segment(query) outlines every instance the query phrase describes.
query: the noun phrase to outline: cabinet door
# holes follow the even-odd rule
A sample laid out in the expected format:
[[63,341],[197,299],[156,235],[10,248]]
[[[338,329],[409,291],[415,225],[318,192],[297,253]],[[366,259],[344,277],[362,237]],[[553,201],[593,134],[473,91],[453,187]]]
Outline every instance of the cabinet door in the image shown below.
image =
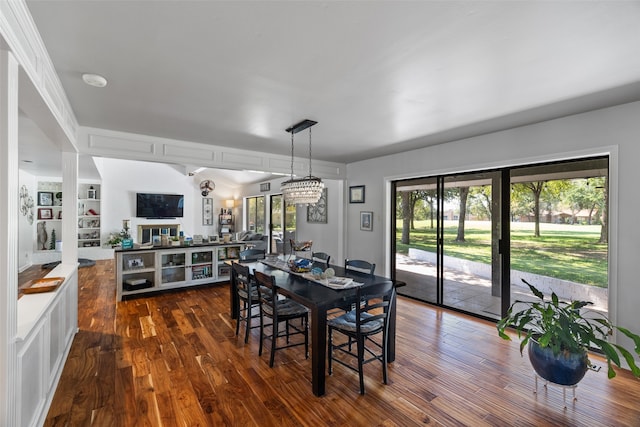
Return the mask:
[[161,251],[159,254],[161,270],[160,271],[160,285],[171,284],[175,284],[185,282],[186,278],[186,251],[175,252]]
[[197,282],[209,282],[215,279],[216,274],[214,263],[215,258],[213,250],[209,249],[210,250],[194,250],[190,251],[190,271],[191,275],[190,280]]

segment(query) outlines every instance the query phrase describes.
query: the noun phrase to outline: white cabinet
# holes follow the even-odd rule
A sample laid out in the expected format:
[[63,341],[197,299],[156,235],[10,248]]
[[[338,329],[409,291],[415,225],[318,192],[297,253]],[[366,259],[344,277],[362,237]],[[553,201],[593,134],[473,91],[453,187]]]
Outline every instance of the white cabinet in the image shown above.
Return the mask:
[[195,246],[167,247],[161,247],[150,249],[116,249],[115,253],[117,272],[116,270],[117,297],[119,301],[125,296],[157,291],[226,281],[230,280],[230,267],[224,262],[231,259],[238,259],[239,253],[245,246],[241,243],[230,243],[228,244],[208,244]]
[[117,288],[118,301],[123,294],[133,294],[142,292],[147,289],[155,287],[156,283],[156,251],[134,251],[130,252],[116,252]]

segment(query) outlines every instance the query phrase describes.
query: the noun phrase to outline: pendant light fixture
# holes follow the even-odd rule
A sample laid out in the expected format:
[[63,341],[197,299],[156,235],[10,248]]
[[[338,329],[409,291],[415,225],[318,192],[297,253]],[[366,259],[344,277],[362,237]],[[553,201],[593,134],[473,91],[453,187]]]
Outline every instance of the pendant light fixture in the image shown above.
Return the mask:
[[[290,204],[299,204],[304,205],[317,203],[321,196],[324,188],[324,184],[320,178],[312,176],[311,157],[311,127],[318,122],[306,119],[286,129],[286,132],[291,133],[291,174],[290,179],[281,184],[281,191],[286,202]],[[309,128],[309,175],[303,178],[294,179],[294,134]]]

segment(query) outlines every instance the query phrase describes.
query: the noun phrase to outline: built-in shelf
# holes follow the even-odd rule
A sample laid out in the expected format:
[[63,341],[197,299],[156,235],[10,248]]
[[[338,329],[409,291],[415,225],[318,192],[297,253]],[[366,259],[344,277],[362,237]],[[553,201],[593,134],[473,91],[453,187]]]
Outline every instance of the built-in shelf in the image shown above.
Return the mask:
[[116,275],[117,296],[118,302],[125,296],[176,288],[194,286],[230,280],[230,268],[225,262],[231,259],[238,259],[239,253],[245,247],[243,243],[210,243],[196,246],[169,246],[150,249],[116,249],[115,254],[117,270]]

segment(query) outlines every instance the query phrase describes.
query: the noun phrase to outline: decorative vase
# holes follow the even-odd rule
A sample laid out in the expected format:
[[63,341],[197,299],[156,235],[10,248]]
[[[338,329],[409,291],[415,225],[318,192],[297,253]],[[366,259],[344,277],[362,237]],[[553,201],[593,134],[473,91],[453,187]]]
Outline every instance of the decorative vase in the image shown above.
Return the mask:
[[37,227],[37,231],[38,249],[41,250],[45,250],[47,249],[46,245],[48,240],[48,234],[46,228],[46,222],[42,221],[43,222],[38,222]]
[[581,353],[576,353],[562,352],[558,355],[554,355],[550,347],[541,347],[538,342],[533,340],[529,340],[528,352],[531,363],[536,373],[542,378],[552,383],[567,386],[573,386],[579,382],[584,376],[588,368],[587,361],[587,353],[584,349]]

